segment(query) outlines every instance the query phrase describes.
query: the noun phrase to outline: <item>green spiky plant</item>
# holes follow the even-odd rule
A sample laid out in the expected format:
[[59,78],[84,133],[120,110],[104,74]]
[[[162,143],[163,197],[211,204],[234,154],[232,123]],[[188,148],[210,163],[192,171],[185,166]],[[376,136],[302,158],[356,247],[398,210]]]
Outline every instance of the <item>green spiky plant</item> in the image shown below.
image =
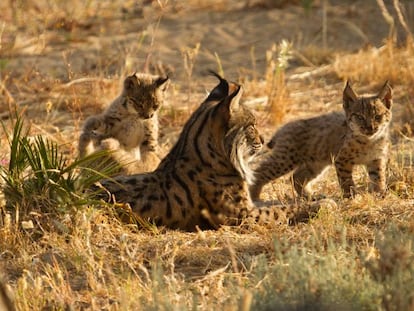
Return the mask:
[[[72,162],[60,152],[57,143],[39,135],[32,140],[29,135],[29,129],[25,127],[23,117],[16,115],[12,134],[8,135],[4,123],[3,128],[6,134],[10,149],[10,158],[8,167],[0,166],[0,175],[3,190],[7,203],[8,208],[14,211],[18,211],[22,215],[27,215],[34,210],[46,213],[56,212],[60,213],[65,212],[71,207],[95,203],[90,193],[84,193],[84,190],[99,180],[109,176],[119,167],[108,160],[108,152],[99,152],[83,158],[77,158]],[[94,169],[90,168],[92,162]]]

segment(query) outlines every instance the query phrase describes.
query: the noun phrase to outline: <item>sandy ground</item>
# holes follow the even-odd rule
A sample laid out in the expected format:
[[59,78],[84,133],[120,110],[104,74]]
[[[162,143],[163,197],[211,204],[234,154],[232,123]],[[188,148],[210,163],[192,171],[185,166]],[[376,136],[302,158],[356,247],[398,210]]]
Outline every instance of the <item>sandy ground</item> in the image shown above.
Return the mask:
[[[187,49],[191,49],[200,43],[200,50],[195,61],[194,77],[198,77],[208,69],[217,67],[215,54],[217,54],[226,74],[235,78],[243,70],[250,71],[255,70],[259,74],[263,74],[266,64],[265,57],[267,49],[284,39],[292,42],[298,51],[314,46],[320,49],[322,45],[322,6],[317,4],[308,11],[297,5],[286,5],[281,8],[256,6],[236,1],[227,1],[233,3],[225,7],[211,5],[204,8],[183,8],[175,13],[173,9],[161,11],[156,4],[148,5],[141,10],[126,8],[103,18],[98,22],[92,20],[88,23],[72,26],[69,34],[66,30],[56,31],[52,30],[44,33],[42,38],[28,42],[24,35],[16,39],[24,48],[20,49],[20,55],[9,63],[7,70],[23,70],[29,67],[52,75],[59,79],[68,78],[65,61],[70,64],[73,73],[87,75],[92,75],[101,68],[109,75],[119,74],[121,64],[132,70],[144,70],[147,57],[150,53],[150,69],[162,69],[173,72],[176,81],[181,82],[186,78],[183,62],[182,52]],[[327,11],[327,49],[335,52],[348,53],[369,45],[379,46],[388,34],[388,28],[375,1],[331,1]],[[304,65],[303,61],[296,59],[292,62],[291,68]],[[106,65],[99,62],[106,56],[111,56]],[[127,59],[122,59],[122,52],[129,54]],[[64,62],[62,53],[66,54]],[[213,3],[218,1],[204,1]]]

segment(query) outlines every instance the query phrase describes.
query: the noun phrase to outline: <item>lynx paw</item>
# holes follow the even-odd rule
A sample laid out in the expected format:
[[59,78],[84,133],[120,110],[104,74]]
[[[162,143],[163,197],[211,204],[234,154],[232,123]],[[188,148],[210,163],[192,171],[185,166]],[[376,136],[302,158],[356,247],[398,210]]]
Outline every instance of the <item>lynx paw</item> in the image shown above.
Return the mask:
[[116,150],[120,149],[120,143],[117,139],[113,138],[108,138],[101,141],[100,146],[102,150]]

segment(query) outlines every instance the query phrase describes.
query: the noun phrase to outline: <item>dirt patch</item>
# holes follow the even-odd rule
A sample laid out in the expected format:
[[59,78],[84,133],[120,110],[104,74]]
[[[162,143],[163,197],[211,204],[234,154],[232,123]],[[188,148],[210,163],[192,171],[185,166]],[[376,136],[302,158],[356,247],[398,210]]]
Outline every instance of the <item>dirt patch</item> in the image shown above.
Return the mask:
[[[122,70],[145,70],[146,62],[149,55],[152,69],[164,68],[173,71],[176,82],[183,82],[185,75],[182,52],[186,49],[191,49],[200,43],[200,50],[196,58],[194,76],[200,76],[207,69],[216,68],[218,58],[227,75],[236,77],[242,70],[253,71],[262,76],[266,65],[266,52],[272,45],[284,39],[292,42],[298,51],[309,49],[313,46],[319,50],[322,46],[322,5],[315,5],[309,9],[296,5],[287,5],[282,8],[273,7],[267,8],[243,6],[229,0],[227,5],[218,10],[213,8],[161,11],[154,5],[145,7],[137,12],[132,9],[116,10],[112,17],[108,16],[96,21],[88,21],[89,26],[75,25],[71,28],[48,29],[38,38],[28,39],[25,33],[17,33],[15,38],[19,53],[11,58],[5,69],[9,71],[35,69],[61,79],[68,78],[66,65],[70,63],[71,71],[76,74],[95,75],[100,68],[106,75],[117,75]],[[343,53],[353,52],[367,45],[379,46],[388,34],[388,28],[376,3],[369,1],[331,1],[327,9],[327,37],[326,48],[332,52]],[[300,59],[295,59],[291,64],[293,68],[304,64]],[[63,60],[62,53],[66,55]]]

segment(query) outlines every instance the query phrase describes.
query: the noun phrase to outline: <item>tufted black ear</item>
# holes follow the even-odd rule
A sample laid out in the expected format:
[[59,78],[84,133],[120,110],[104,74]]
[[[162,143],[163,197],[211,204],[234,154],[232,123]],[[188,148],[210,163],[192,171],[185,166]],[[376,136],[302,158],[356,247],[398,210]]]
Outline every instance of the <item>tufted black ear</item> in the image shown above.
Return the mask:
[[157,87],[162,87],[162,90],[165,91],[167,89],[168,85],[166,82],[169,81],[169,77],[167,76],[165,77],[160,77],[157,79],[156,79],[155,83]]
[[242,96],[244,91],[241,85],[236,84],[232,84],[231,89],[231,93],[228,97],[230,101],[229,105],[229,109],[232,114],[240,109],[240,100]]
[[229,90],[229,85],[227,81],[218,74],[215,72],[211,70],[207,71],[212,75],[218,78],[220,82],[219,83],[210,93],[206,100],[207,101],[212,101],[221,100],[228,96]]
[[390,109],[392,105],[392,99],[393,91],[388,81],[386,81],[384,85],[380,91],[377,96],[384,104],[387,108],[388,109]]
[[224,118],[223,119],[226,124],[231,119],[233,114],[237,114],[237,113],[240,109],[240,100],[242,96],[243,92],[243,88],[239,85],[234,84],[232,88],[231,93],[226,97],[218,104],[216,108],[217,114],[220,118]]
[[358,100],[358,96],[354,91],[351,86],[349,80],[347,80],[346,85],[343,92],[343,104],[344,108],[348,108],[350,103],[352,102],[356,102]]

